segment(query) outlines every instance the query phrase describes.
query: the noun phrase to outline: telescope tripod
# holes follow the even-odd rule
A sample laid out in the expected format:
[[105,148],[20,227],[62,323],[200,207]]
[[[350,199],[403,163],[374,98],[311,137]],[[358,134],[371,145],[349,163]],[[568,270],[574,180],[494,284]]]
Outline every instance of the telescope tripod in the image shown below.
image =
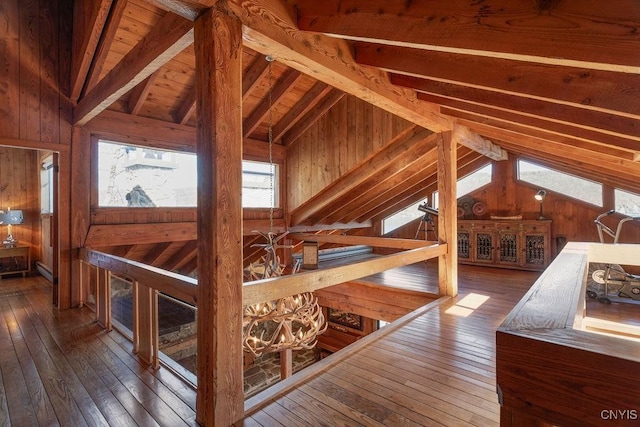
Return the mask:
[[433,240],[436,241],[437,239],[437,234],[436,236],[434,221],[432,217],[429,213],[427,213],[422,217],[415,235],[414,239],[418,239],[420,232],[423,231],[424,233],[424,240],[428,240],[428,233],[432,231],[434,238]]

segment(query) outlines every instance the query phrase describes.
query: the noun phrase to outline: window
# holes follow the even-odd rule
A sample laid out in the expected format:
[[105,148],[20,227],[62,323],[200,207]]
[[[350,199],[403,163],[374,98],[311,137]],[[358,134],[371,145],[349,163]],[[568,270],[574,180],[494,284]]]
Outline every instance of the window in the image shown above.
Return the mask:
[[603,206],[602,184],[544,167],[524,160],[518,160],[518,178],[521,180],[582,201],[601,207]]
[[[457,181],[457,198],[465,195],[487,184],[491,183],[492,177],[492,165],[491,163],[483,167],[462,178]],[[418,206],[426,201],[421,201],[383,220],[383,234],[388,233],[418,218],[424,216],[424,212],[418,210]],[[437,208],[438,204],[438,193],[436,190],[433,194],[431,207]]]
[[[144,147],[126,145],[115,142],[100,140],[98,144],[98,185],[99,207],[197,207],[197,159],[195,154],[174,152]],[[262,162],[242,161],[242,198],[243,208],[278,207],[278,181],[277,166]]]
[[267,163],[251,161],[243,161],[242,182],[242,203],[243,207],[254,208],[270,208],[279,206],[278,199],[277,185],[278,181],[277,166]]
[[54,205],[53,200],[53,182],[54,178],[53,171],[53,157],[49,156],[41,163],[40,177],[41,195],[40,199],[41,205],[41,214],[52,214]]
[[640,195],[618,189],[614,189],[615,205],[615,211],[629,216],[636,217],[640,216]]

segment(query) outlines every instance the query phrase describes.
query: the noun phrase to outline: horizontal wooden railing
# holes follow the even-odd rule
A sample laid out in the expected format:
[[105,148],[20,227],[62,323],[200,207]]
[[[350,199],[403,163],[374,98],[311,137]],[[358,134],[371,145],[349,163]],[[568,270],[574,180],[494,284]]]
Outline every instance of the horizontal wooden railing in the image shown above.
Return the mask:
[[617,337],[614,329],[607,335],[590,332],[585,327],[585,299],[588,267],[590,262],[613,263],[625,265],[640,265],[640,245],[606,245],[591,243],[569,243],[540,277],[497,330],[496,368],[499,399],[502,406],[501,425],[595,425],[608,424],[609,411],[635,418],[617,419],[616,425],[636,425],[640,408],[640,382],[637,374],[640,370],[640,328],[635,327],[635,340],[629,337],[630,326],[624,327],[624,336]]
[[[140,358],[155,367],[159,367],[158,336],[158,294],[162,293],[198,308],[198,281],[194,279],[131,260],[85,248],[81,248],[78,255],[81,265],[81,289],[88,289],[88,281],[95,282],[96,296],[95,306],[97,319],[106,329],[111,329],[111,274],[132,282],[133,300],[133,348]],[[394,254],[382,256],[341,266],[305,272],[274,278],[243,283],[243,306],[269,301],[304,292],[314,291],[358,279],[394,268],[419,262],[440,256],[446,253],[448,245],[431,242],[396,239],[331,236],[332,242],[356,245],[367,244],[372,246],[389,247],[403,250]],[[300,234],[291,236],[293,239],[320,240],[330,237]]]

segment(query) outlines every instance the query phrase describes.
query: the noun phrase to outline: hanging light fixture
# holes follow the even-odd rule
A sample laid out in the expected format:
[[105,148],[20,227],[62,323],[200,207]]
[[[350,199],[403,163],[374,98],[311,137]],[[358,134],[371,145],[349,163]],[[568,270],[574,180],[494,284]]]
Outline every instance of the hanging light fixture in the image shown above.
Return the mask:
[[[263,303],[245,306],[243,312],[243,350],[258,356],[264,353],[277,352],[284,350],[312,349],[317,343],[317,336],[325,331],[327,327],[322,311],[315,296],[311,291]],[[254,245],[263,248],[266,253],[259,261],[250,264],[246,270],[247,280],[257,280],[282,276],[285,270],[285,265],[281,264],[276,252],[278,248],[291,248],[291,246],[278,244],[289,232],[278,235],[273,231],[273,215],[275,202],[273,149],[272,84],[272,58],[267,55],[269,79],[268,105],[269,117],[268,134],[269,146],[271,204],[269,216],[270,232],[257,232],[266,239],[267,243]],[[295,274],[301,268],[298,262],[293,266],[291,274]]]

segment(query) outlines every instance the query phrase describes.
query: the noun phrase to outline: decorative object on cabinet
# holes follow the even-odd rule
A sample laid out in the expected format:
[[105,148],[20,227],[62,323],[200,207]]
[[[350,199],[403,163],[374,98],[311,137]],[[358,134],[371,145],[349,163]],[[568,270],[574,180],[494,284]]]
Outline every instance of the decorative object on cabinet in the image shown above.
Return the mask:
[[550,263],[551,247],[551,220],[505,220],[459,220],[457,238],[459,263],[529,270],[543,270]]
[[12,229],[13,225],[23,224],[23,214],[22,210],[11,210],[11,208],[8,208],[7,212],[3,213],[0,218],[1,224],[7,224],[7,231],[8,235],[3,241],[3,245],[8,248],[15,247],[17,243],[17,239],[13,236]]
[[535,194],[534,198],[540,202],[540,215],[538,219],[539,220],[544,220],[546,219],[543,214],[543,203],[547,193],[546,191],[541,189]]

